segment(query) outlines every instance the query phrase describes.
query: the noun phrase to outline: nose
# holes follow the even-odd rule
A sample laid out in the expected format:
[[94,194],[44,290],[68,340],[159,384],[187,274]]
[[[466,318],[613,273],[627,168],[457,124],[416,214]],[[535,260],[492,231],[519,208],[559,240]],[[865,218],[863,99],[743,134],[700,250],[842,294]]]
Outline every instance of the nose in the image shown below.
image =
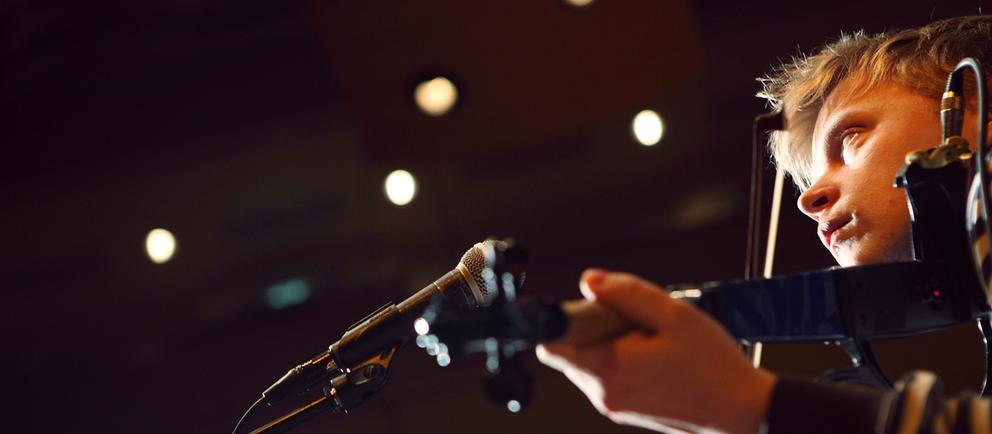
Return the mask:
[[801,194],[797,202],[798,208],[805,214],[814,220],[818,220],[818,215],[823,211],[828,209],[836,203],[840,196],[840,192],[836,185],[823,183],[817,183]]

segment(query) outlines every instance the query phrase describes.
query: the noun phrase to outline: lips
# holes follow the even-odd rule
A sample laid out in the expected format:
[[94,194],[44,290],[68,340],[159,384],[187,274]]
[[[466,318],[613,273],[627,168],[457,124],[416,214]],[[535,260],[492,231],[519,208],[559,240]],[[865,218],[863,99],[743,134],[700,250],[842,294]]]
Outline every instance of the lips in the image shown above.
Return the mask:
[[821,223],[818,228],[818,232],[822,242],[829,249],[833,242],[833,234],[838,230],[842,228],[852,221],[851,217],[844,217],[840,218],[836,218],[828,219]]

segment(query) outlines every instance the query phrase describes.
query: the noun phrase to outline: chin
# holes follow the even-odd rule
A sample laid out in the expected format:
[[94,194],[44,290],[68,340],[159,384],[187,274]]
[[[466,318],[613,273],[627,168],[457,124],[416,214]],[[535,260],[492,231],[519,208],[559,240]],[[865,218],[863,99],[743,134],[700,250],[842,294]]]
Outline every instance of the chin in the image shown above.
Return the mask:
[[864,264],[863,262],[859,262],[856,258],[852,258],[844,255],[834,255],[835,260],[839,266],[844,267],[848,267],[860,265]]
[[839,265],[845,267],[883,263],[912,261],[912,251],[908,239],[904,242],[899,242],[894,245],[876,246],[860,246],[856,245],[850,248],[831,252]]

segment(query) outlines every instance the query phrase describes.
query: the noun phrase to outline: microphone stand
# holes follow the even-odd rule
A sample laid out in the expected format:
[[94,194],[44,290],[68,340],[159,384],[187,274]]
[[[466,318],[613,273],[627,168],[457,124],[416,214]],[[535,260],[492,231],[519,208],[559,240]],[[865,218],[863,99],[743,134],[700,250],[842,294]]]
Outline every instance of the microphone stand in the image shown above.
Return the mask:
[[[247,411],[233,433],[239,434],[241,425],[259,402],[272,403],[295,393],[305,392],[320,386],[321,397],[253,430],[252,434],[285,432],[322,412],[333,410],[338,413],[348,413],[385,387],[391,362],[398,349],[410,341],[416,328],[414,319],[422,317],[427,309],[434,315],[462,315],[469,300],[464,292],[445,293],[441,286],[460,285],[463,273],[459,267],[399,304],[388,303],[348,328],[340,340],[330,346],[328,351],[292,369],[263,393],[263,397]],[[481,264],[462,265],[467,261],[482,261],[479,277],[473,270],[472,276],[493,281],[497,275],[504,279],[499,284],[486,282],[485,288],[492,288],[502,294],[513,293],[514,284],[519,287],[523,282],[523,251],[509,240],[487,242],[493,258],[483,257],[479,245],[474,246],[462,259],[458,266],[476,267]],[[504,312],[484,304],[482,318],[496,314],[500,321]]]
[[384,387],[388,379],[390,363],[400,345],[395,345],[344,371],[332,362],[328,366],[338,374],[329,380],[327,384],[322,387],[322,396],[318,399],[311,402],[301,407],[297,408],[251,432],[251,434],[268,434],[283,433],[323,412],[330,410],[341,413],[348,413]]
[[257,429],[251,432],[251,434],[269,433],[284,433],[304,422],[325,411],[334,409],[333,402],[326,394],[319,399],[296,409],[277,419],[272,421]]

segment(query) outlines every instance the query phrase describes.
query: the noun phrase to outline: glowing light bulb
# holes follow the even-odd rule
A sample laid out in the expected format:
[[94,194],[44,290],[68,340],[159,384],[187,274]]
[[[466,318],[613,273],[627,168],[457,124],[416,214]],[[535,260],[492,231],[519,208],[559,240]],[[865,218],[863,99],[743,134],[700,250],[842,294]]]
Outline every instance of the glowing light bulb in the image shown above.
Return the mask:
[[177,244],[175,238],[171,232],[165,229],[157,228],[150,231],[146,237],[145,244],[146,252],[148,256],[154,263],[161,264],[170,260],[173,256],[176,250]]
[[593,2],[593,0],[565,0],[565,3],[575,7],[583,7],[587,6]]
[[424,81],[417,85],[414,91],[414,99],[418,107],[425,113],[431,116],[440,116],[450,111],[457,101],[458,95],[457,87],[448,79],[442,76],[438,76],[430,80]]
[[664,133],[664,123],[660,116],[655,112],[651,110],[643,110],[636,115],[632,123],[632,127],[635,138],[644,146],[652,146],[659,143]]
[[404,170],[395,170],[388,175],[385,181],[385,192],[388,199],[394,204],[398,206],[403,206],[408,204],[414,199],[417,189],[417,184],[415,179],[412,174]]

